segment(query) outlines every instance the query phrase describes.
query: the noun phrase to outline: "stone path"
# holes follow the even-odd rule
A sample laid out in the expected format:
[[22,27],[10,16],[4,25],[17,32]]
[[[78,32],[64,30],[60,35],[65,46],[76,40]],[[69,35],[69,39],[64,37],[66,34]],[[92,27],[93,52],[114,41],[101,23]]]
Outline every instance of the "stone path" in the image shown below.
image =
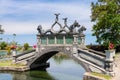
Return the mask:
[[114,71],[115,73],[115,77],[112,78],[112,80],[120,80],[120,53],[118,54],[117,55],[115,59],[115,66],[114,67],[115,71]]

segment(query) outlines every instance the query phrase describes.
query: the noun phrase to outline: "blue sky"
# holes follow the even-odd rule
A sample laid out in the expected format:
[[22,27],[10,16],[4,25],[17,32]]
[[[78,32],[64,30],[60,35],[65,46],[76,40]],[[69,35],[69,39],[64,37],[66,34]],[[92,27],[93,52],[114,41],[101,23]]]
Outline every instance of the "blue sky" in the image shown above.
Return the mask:
[[53,22],[54,22],[55,16],[52,14],[57,13],[61,13],[60,18],[60,22],[63,23],[63,21],[61,19],[65,17],[68,17],[68,25],[72,24],[75,21],[73,20],[77,20],[80,24],[85,26],[87,29],[88,30],[84,33],[91,33],[92,26],[93,24],[90,20],[91,10],[91,6],[90,6],[92,1],[97,1],[95,0],[0,0],[0,23],[3,27],[5,30],[5,34],[14,34],[12,33],[21,34],[33,34],[37,33],[36,27],[40,24],[42,25],[44,29],[46,29],[50,28]]

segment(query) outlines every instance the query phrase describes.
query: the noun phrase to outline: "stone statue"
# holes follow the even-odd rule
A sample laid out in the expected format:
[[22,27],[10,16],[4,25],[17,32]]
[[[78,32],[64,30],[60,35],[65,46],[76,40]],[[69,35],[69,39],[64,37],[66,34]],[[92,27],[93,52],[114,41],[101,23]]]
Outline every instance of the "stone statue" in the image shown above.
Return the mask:
[[56,16],[56,20],[54,21],[58,21],[58,17],[60,14],[61,13],[56,13],[55,16]]
[[38,33],[42,34],[42,26],[40,25],[37,27]]
[[80,27],[80,25],[75,19],[75,21],[69,28],[70,32],[76,32],[75,29],[76,27]]
[[83,34],[83,31],[87,30],[86,29],[83,25],[82,27],[78,29],[78,32],[81,34]]

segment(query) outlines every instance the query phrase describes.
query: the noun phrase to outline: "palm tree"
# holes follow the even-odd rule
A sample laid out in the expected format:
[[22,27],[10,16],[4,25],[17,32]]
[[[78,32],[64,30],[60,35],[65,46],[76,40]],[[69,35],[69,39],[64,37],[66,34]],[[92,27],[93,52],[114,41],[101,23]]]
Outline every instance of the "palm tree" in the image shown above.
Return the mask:
[[15,39],[16,35],[17,34],[13,33],[13,44],[16,44]]
[[2,29],[2,25],[0,25],[0,34],[3,34],[4,33],[4,29]]
[[[4,29],[2,29],[2,25],[0,25],[0,34],[3,34],[4,33]],[[1,38],[0,38],[1,41],[3,39]]]

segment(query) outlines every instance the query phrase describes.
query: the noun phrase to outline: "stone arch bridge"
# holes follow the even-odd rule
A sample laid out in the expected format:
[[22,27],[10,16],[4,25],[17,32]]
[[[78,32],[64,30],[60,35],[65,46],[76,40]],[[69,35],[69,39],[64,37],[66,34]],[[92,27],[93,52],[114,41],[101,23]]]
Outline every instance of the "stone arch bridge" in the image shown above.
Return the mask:
[[[36,50],[32,50],[28,52],[24,52],[24,53],[13,56],[14,58],[15,63],[26,62],[26,65],[30,68],[28,69],[33,69],[42,67],[42,69],[44,65],[46,65],[47,60],[59,52],[62,52],[68,55],[75,60],[80,63],[87,72],[95,72],[108,74],[112,74],[113,72],[113,61],[110,61],[106,60],[106,57],[104,53],[99,52],[86,48],[85,44],[85,35],[82,33],[87,29],[83,26],[81,26],[76,20],[72,25],[68,26],[67,23],[67,18],[64,18],[64,26],[63,26],[59,23],[59,19],[58,19],[59,14],[54,14],[56,15],[55,22],[52,24],[51,29],[49,29],[45,31],[43,30],[41,25],[38,26],[37,31],[38,29],[37,40],[37,46]],[[58,31],[57,31],[54,29],[55,25],[58,25],[60,30]]]

